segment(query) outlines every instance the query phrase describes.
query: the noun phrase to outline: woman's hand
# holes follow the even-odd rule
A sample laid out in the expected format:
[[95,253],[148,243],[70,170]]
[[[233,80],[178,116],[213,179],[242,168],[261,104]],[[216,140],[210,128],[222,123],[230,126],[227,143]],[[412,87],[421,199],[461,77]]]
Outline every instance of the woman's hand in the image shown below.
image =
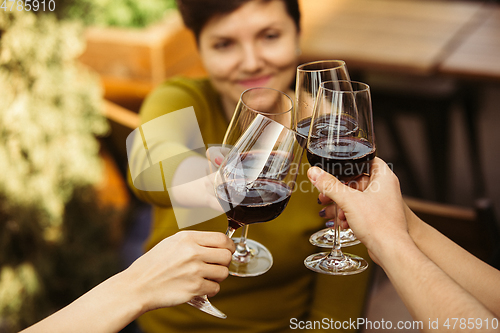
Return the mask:
[[[349,225],[355,233],[357,238],[366,245],[372,258],[376,261],[378,256],[383,255],[383,249],[392,242],[396,243],[402,240],[411,240],[408,234],[408,229],[405,215],[404,202],[401,195],[398,179],[382,159],[376,158],[372,166],[372,174],[367,185],[365,179],[354,188],[345,185],[331,175],[316,167],[310,168],[308,174],[311,181],[323,195],[319,197],[322,203],[327,203],[327,197],[336,202],[342,210]],[[325,217],[334,217],[333,206],[327,206],[325,210]],[[363,192],[355,188],[366,187]]]
[[[333,225],[334,212],[333,210],[335,206],[331,205],[334,201],[326,195],[321,192],[318,197],[318,204],[325,206],[319,213],[320,216],[326,218],[331,218],[331,220],[327,222],[327,227],[329,224]],[[361,191],[365,190],[369,183],[370,178],[368,174],[363,174],[357,177],[344,184],[354,189]],[[350,228],[344,212],[341,208],[337,206],[337,210],[338,217],[340,224],[341,229],[345,229]]]
[[174,175],[172,182],[172,186],[169,191],[173,205],[189,208],[194,207],[208,207],[223,214],[224,212],[215,195],[214,184],[215,176],[211,162],[202,156],[192,156],[185,159],[178,167]]
[[209,160],[209,167],[210,173],[212,173],[216,172],[222,163],[224,159],[229,152],[231,150],[227,147],[222,146],[224,145],[216,145],[209,147],[206,152],[207,159]]
[[163,240],[141,257],[134,262],[130,267],[120,274],[123,281],[127,285],[125,290],[135,293],[137,299],[142,301],[143,312],[159,308],[177,305],[187,302],[195,296],[202,295],[214,296],[220,289],[219,283],[228,276],[228,266],[235,248],[233,241],[222,233],[214,232],[182,231]]
[[173,306],[187,302],[195,296],[202,295],[214,296],[219,290],[219,283],[228,276],[228,266],[235,248],[233,241],[223,234],[215,232],[183,231],[165,239],[137,260],[126,270],[113,276],[92,289],[67,306],[25,330],[23,333],[52,332],[118,332],[128,324],[147,311],[159,308]]

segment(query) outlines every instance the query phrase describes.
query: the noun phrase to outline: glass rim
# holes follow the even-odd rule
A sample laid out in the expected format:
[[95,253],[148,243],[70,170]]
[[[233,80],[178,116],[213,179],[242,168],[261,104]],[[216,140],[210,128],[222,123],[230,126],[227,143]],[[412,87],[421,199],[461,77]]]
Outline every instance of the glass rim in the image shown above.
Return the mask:
[[[240,96],[240,101],[249,109],[260,114],[265,115],[274,116],[278,115],[282,115],[292,111],[294,108],[294,103],[292,99],[289,95],[282,91],[273,88],[265,87],[253,87],[243,91]],[[258,89],[267,90],[271,90],[279,93],[287,97],[291,104],[290,108],[287,110],[282,112],[274,113],[265,112],[257,110],[249,106],[243,99],[243,95],[248,92],[252,90],[256,90]]]
[[[320,60],[318,61],[313,61],[301,64],[297,67],[297,71],[308,72],[319,72],[328,71],[339,68],[343,67],[347,67],[345,61],[341,60]],[[327,68],[317,69],[306,69],[305,67],[317,64],[321,64],[319,63],[338,63],[338,65]]]
[[[264,116],[270,116],[283,115],[290,112],[293,117],[294,103],[292,98],[286,93],[277,89],[266,87],[253,87],[243,91],[240,97],[240,101],[251,111]],[[255,90],[257,89],[272,90],[277,92],[285,96],[290,100],[291,106],[288,110],[278,113],[273,113],[263,112],[250,107],[247,103],[245,103],[242,97],[245,93],[251,90]],[[280,123],[279,124],[289,131],[307,140],[307,137],[293,129],[291,126],[287,126]],[[270,121],[278,123],[273,119],[269,118]]]
[[[336,93],[359,93],[367,91],[369,92],[370,90],[370,86],[366,83],[358,81],[342,80],[331,80],[329,81],[325,81],[320,84],[320,89]],[[335,89],[324,87],[329,83],[334,83],[333,82],[356,84],[359,88],[358,89],[344,90]]]

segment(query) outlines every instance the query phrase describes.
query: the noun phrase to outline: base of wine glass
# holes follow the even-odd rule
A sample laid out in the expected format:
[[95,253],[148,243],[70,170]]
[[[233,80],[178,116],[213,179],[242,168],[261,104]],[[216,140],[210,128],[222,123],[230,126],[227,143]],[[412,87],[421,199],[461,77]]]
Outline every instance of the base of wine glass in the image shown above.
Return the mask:
[[[333,246],[334,232],[334,228],[325,228],[313,234],[309,239],[309,240],[312,245],[324,248],[332,248]],[[361,243],[356,237],[350,228],[346,229],[340,230],[340,242],[342,247],[346,247],[356,245]]]
[[346,253],[342,253],[339,249],[340,255],[336,257],[331,256],[329,252],[324,252],[311,255],[304,260],[305,266],[311,270],[320,273],[334,275],[350,275],[360,273],[367,269],[368,265],[367,261],[358,256]]
[[226,319],[228,315],[226,315],[211,304],[206,295],[204,296],[196,296],[192,299],[186,303],[204,312],[214,316],[222,319]]
[[262,275],[272,267],[273,263],[273,258],[269,250],[261,244],[251,239],[246,239],[246,250],[239,245],[240,238],[231,238],[237,246],[237,249],[233,255],[229,268],[229,274],[240,277],[250,277]]

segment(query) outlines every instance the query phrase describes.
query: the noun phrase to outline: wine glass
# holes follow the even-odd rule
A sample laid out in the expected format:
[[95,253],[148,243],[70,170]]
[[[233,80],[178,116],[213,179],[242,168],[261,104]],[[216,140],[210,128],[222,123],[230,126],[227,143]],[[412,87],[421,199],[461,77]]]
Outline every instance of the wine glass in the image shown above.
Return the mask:
[[[226,214],[228,221],[227,236],[231,237],[237,229],[247,224],[270,221],[280,215],[285,208],[294,187],[299,165],[307,138],[268,117],[258,113],[245,127],[245,129],[226,155],[216,174],[214,184],[215,194]],[[260,88],[260,93],[251,98],[260,100],[261,107],[275,108],[283,103],[283,94],[287,97],[290,104],[289,109],[293,109],[293,101],[283,93],[269,88]],[[211,304],[206,295],[196,296],[187,303],[207,313],[220,318],[227,318],[225,314]],[[275,93],[265,94],[271,90]]]
[[[227,237],[231,237],[236,229],[248,224],[266,222],[278,217],[285,208],[289,200],[295,184],[299,164],[302,157],[304,142],[306,138],[299,140],[296,132],[260,114],[255,117],[227,155],[217,171],[214,183],[215,194],[228,219]],[[225,314],[213,306],[205,295],[193,298],[188,304],[195,306],[201,310],[221,318],[226,318]],[[272,104],[277,101],[267,101]]]
[[[321,61],[316,61],[303,64],[297,67],[295,98],[296,97],[295,109],[293,115],[293,128],[298,132],[306,136],[309,134],[309,127],[318,91],[322,82],[329,81],[344,80],[348,81],[350,80],[347,68],[345,62],[341,60],[325,60]],[[333,246],[334,231],[332,227],[328,227],[317,232],[312,235],[309,240],[314,246],[330,248]],[[352,246],[360,243],[350,228],[340,231],[340,240],[343,246]]]
[[[269,88],[264,88],[258,87],[248,89],[242,93],[234,113],[223,140],[222,149],[227,152],[231,149],[244,132],[259,114],[269,118],[287,127],[289,126],[291,119],[291,112],[293,108],[293,101],[283,92]],[[272,267],[273,261],[272,255],[266,247],[257,241],[247,238],[248,230],[248,224],[242,227],[241,237],[232,239],[237,245],[229,269],[229,273],[234,276],[243,277],[248,277],[257,276],[265,273]],[[276,101],[268,104],[268,100]]]
[[[373,127],[370,90],[368,85],[360,82],[346,81],[328,81],[322,83],[319,90],[311,122],[311,126],[307,143],[307,158],[311,165],[320,167],[344,182],[349,181],[362,174],[369,173],[371,164],[375,156],[376,148]],[[339,231],[339,224],[336,204],[335,208],[334,227],[334,243],[330,253],[324,252],[311,255],[306,258],[304,262],[307,268],[317,272],[334,275],[347,275],[362,272],[368,267],[368,263],[361,257],[342,252]]]

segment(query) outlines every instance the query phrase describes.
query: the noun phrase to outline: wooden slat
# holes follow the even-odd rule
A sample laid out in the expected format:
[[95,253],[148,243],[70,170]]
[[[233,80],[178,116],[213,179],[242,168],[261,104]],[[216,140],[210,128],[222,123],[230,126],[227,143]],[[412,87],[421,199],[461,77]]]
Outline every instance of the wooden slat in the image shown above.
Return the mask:
[[476,220],[477,215],[473,208],[467,208],[461,207],[454,205],[450,205],[432,202],[420,199],[408,197],[403,198],[411,210],[418,214],[423,214],[446,218],[472,221]]
[[476,203],[474,207],[464,207],[453,205],[442,204],[408,197],[404,197],[405,201],[412,210],[424,221],[439,231],[465,249],[481,259],[486,261],[490,260],[495,248],[495,239],[498,239],[497,231],[493,234],[489,225],[493,221],[488,221],[484,214],[479,214],[483,209]]
[[151,81],[142,81],[105,76],[101,76],[101,81],[105,91],[104,98],[109,101],[115,103],[135,112],[138,112],[143,101],[146,97],[155,87]]
[[139,127],[140,123],[139,115],[114,103],[105,100],[105,116],[109,119],[119,124],[124,126],[129,129],[133,130]]

